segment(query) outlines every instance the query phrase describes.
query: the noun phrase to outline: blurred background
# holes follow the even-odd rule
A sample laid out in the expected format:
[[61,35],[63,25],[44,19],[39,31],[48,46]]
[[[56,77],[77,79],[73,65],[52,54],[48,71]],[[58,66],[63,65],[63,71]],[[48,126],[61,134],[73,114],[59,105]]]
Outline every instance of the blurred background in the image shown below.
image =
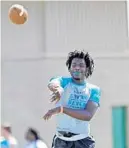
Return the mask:
[[[126,1],[29,1],[3,1],[1,4],[1,86],[2,90],[1,101],[1,118],[2,122],[9,121],[12,125],[14,135],[16,136],[19,142],[19,147],[21,148],[25,146],[24,134],[27,128],[31,126],[38,129],[43,139],[51,146],[52,140],[55,130],[55,117],[46,122],[42,118],[46,111],[53,106],[49,101],[50,95],[47,86],[50,77],[64,75],[63,76],[69,75],[65,64],[68,52],[78,49],[83,49],[89,52],[95,61],[95,69],[92,77],[87,80],[97,85],[102,89],[101,104],[100,109],[91,122],[91,132],[96,140],[96,148],[126,148],[129,143],[129,99],[128,95],[129,87],[129,59],[128,36],[128,9]],[[28,11],[29,16],[27,22],[23,25],[16,25],[11,23],[8,17],[8,11],[12,4],[22,4]]]

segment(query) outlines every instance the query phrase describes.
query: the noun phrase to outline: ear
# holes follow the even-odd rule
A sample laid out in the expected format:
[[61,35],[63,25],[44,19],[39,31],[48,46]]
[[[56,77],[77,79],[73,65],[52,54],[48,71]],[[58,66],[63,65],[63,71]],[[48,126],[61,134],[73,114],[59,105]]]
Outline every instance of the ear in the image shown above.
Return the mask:
[[87,67],[86,70],[86,74],[85,72],[86,78],[88,77],[88,73],[89,69]]
[[71,72],[70,68],[69,67],[68,71]]

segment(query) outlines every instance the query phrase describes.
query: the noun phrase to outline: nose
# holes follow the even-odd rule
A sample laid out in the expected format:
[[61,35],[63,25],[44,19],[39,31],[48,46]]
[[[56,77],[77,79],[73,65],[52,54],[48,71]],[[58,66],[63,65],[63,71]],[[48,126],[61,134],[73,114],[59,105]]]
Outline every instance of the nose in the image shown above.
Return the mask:
[[75,70],[79,70],[80,68],[81,67],[77,66],[76,65]]

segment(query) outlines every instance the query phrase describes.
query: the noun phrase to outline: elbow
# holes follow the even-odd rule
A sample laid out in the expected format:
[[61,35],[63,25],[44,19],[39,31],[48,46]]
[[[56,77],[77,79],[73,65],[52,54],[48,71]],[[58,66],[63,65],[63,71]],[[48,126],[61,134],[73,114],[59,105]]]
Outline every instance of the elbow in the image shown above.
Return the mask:
[[86,121],[90,121],[92,118],[93,117],[88,117]]
[[89,115],[85,117],[84,121],[90,121],[92,119],[92,115],[91,114],[87,114]]
[[86,121],[90,121],[92,119],[89,117],[87,117],[83,120]]

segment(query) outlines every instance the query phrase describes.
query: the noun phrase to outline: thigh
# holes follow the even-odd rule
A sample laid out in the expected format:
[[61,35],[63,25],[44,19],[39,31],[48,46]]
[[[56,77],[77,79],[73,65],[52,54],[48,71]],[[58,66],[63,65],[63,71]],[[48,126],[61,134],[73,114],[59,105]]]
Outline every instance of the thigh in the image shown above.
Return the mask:
[[73,142],[71,141],[65,141],[59,138],[55,135],[53,139],[52,146],[51,148],[72,148]]
[[87,138],[76,141],[75,140],[74,146],[75,144],[75,148],[95,148],[95,140],[91,137],[87,137]]

